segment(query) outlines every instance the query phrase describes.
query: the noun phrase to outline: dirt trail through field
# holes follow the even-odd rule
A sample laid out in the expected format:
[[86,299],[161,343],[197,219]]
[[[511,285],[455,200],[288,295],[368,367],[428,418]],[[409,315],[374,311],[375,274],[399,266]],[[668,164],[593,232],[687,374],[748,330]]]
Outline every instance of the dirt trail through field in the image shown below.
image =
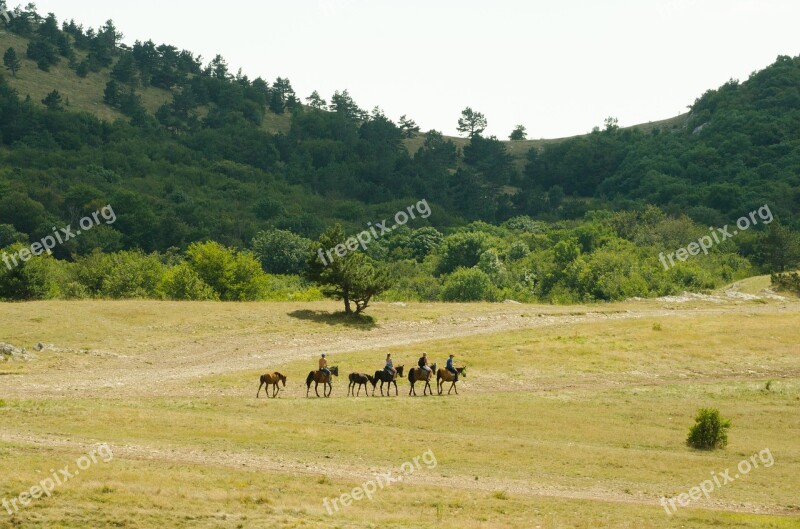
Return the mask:
[[602,321],[644,318],[668,318],[692,313],[717,314],[739,311],[749,314],[799,310],[796,304],[782,306],[775,304],[762,306],[715,306],[683,309],[667,308],[642,308],[638,310],[599,310],[595,312],[567,313],[538,313],[528,307],[507,306],[487,314],[469,314],[458,317],[450,315],[433,320],[388,321],[368,331],[359,329],[303,336],[286,334],[265,336],[253,333],[235,337],[217,336],[203,340],[187,342],[176,348],[151,348],[140,354],[117,355],[111,362],[100,362],[89,369],[65,367],[54,373],[3,376],[6,395],[20,397],[29,396],[100,396],[113,398],[137,396],[206,396],[213,392],[194,383],[205,377],[234,372],[263,369],[268,365],[272,370],[293,361],[307,359],[311,364],[321,351],[332,354],[386,347],[398,348],[433,340],[450,339],[477,335]]
[[[346,467],[332,463],[305,463],[280,457],[270,457],[239,452],[215,452],[180,449],[171,449],[142,445],[110,445],[114,458],[162,463],[213,466],[241,470],[274,472],[296,476],[323,476],[360,483],[376,479],[376,475],[386,475],[389,469],[360,467],[349,462]],[[402,476],[402,483],[440,488],[493,492],[503,491],[512,495],[636,504],[641,505],[660,506],[659,499],[640,493],[630,494],[594,487],[578,489],[550,486],[516,480],[485,478],[476,481],[474,477],[458,475],[444,476],[420,463],[420,468],[412,474]],[[775,505],[709,500],[702,499],[694,502],[693,507],[716,511],[735,512],[766,515],[799,515],[798,510]],[[7,432],[0,432],[0,441],[24,445],[61,448],[83,453],[96,449],[97,445],[60,438]],[[396,468],[392,472],[393,480],[401,477],[400,471]]]

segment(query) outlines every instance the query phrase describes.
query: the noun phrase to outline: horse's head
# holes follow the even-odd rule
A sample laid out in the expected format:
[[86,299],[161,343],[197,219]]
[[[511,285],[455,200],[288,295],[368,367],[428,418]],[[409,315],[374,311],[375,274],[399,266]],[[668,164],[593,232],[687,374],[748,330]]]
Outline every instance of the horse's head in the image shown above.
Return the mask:
[[437,370],[437,363],[434,363],[430,366],[432,371],[434,374]]
[[403,376],[404,366],[405,365],[401,365],[396,367],[396,371],[398,376],[401,377]]
[[376,386],[377,380],[374,376],[370,375],[367,375],[367,378],[370,384],[374,387]]
[[461,376],[466,377],[467,375],[467,369],[465,365],[464,367],[458,368],[457,369],[458,372]]
[[338,366],[334,366],[330,368],[330,370],[333,375],[338,377],[339,375]]
[[278,373],[280,381],[282,382],[284,388],[285,386],[286,388],[286,382],[287,378],[285,375]]

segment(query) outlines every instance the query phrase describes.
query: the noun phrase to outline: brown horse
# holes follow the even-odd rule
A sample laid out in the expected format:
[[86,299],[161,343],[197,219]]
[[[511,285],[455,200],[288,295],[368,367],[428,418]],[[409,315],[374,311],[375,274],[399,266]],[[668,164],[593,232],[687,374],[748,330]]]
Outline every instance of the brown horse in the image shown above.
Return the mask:
[[262,386],[264,386],[267,398],[270,398],[268,389],[270,385],[274,385],[274,388],[272,398],[275,398],[280,389],[279,382],[282,382],[284,389],[286,385],[286,376],[285,376],[278,372],[273,372],[271,373],[263,374],[260,378],[260,383],[257,394],[257,398],[258,398]]
[[437,364],[435,363],[431,366],[431,371],[427,372],[420,367],[409,369],[408,379],[411,386],[409,394],[416,396],[415,387],[415,383],[419,381],[425,381],[424,394],[426,396],[429,389],[432,396],[433,392],[430,383],[433,373],[437,371]]
[[398,376],[403,377],[404,365],[396,366],[394,376],[391,375],[385,370],[376,371],[372,381],[373,387],[372,395],[374,396],[374,393],[377,382],[381,382],[380,386],[381,396],[383,396],[383,387],[384,383],[387,383],[387,391],[386,396],[390,396],[389,391],[393,383],[396,390],[396,397],[398,394],[398,389],[396,381]]
[[330,397],[332,390],[332,376],[338,376],[338,366],[329,368],[331,374],[326,374],[319,370],[310,372],[307,378],[306,385],[307,383],[307,397],[310,390],[311,382],[315,382],[315,392],[318,398],[319,396],[318,391],[318,386],[321,382],[323,385],[323,392],[325,397]]
[[367,383],[372,383],[374,388],[375,382],[372,376],[362,373],[354,373],[349,374],[349,379],[348,396],[350,396],[351,392],[355,390],[357,384],[358,388],[358,393],[353,393],[353,396],[359,396],[361,387],[363,384],[365,391],[365,396],[368,390]]
[[[448,391],[448,396],[453,389],[458,393],[456,386],[456,381],[454,375],[449,371],[445,369],[437,369],[437,386],[438,394],[442,396],[444,382],[452,382],[449,390]],[[461,367],[456,369],[459,375],[466,377],[466,367]]]

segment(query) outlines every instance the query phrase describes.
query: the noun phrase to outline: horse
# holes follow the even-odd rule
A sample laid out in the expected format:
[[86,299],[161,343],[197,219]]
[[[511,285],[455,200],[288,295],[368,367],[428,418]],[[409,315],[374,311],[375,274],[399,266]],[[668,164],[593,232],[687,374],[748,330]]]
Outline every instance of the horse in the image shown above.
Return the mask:
[[384,383],[388,383],[386,396],[390,395],[389,391],[392,384],[394,384],[396,391],[396,397],[398,393],[398,389],[396,381],[398,376],[403,377],[404,365],[395,367],[396,371],[393,377],[385,370],[376,371],[372,381],[373,387],[372,395],[374,396],[375,387],[380,380],[381,385],[380,386],[381,396],[383,396],[383,387]]
[[[442,396],[444,382],[452,382],[447,394],[449,395],[454,388],[458,396],[458,392],[456,386],[456,381],[454,375],[449,371],[445,369],[437,369],[437,386],[438,394]],[[455,368],[460,375],[466,377],[466,367]]]
[[418,381],[425,381],[424,393],[422,394],[427,395],[428,389],[433,394],[430,384],[430,380],[434,372],[437,372],[437,364],[435,363],[431,366],[431,371],[426,373],[421,367],[413,368],[409,370],[408,379],[411,386],[409,394],[416,396],[415,387],[415,383]]
[[373,384],[373,388],[375,384],[374,378],[372,376],[362,373],[354,373],[349,374],[349,378],[348,397],[351,393],[351,391],[355,389],[356,385],[358,386],[358,393],[354,393],[353,396],[359,396],[361,387],[363,385],[365,389],[365,396],[368,390],[367,384],[369,383]]
[[274,388],[272,398],[275,398],[280,389],[279,382],[282,382],[284,389],[286,385],[286,376],[285,376],[278,372],[274,372],[270,373],[264,374],[260,376],[260,383],[257,394],[258,399],[261,387],[264,386],[267,398],[270,398],[268,389],[270,385],[274,385]]
[[310,372],[306,380],[307,388],[307,397],[310,390],[311,382],[315,382],[315,392],[318,398],[319,396],[317,388],[320,383],[324,384],[323,392],[325,397],[329,397],[332,392],[332,376],[338,376],[338,366],[329,368],[331,374],[326,374],[319,370]]

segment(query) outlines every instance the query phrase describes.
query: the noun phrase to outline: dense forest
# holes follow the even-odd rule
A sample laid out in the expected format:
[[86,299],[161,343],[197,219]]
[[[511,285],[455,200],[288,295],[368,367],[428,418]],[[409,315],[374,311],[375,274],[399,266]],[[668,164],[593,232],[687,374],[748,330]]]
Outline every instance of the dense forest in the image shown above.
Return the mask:
[[[13,255],[108,205],[115,211],[114,223],[104,223],[15,266],[0,264],[0,299],[156,297],[174,299],[316,299],[325,294],[341,295],[313,260],[321,244],[337,243],[424,199],[432,214],[409,221],[346,259],[370,268],[380,299],[503,300],[570,302],[664,295],[687,289],[707,289],[758,272],[779,272],[797,266],[800,199],[800,57],[782,57],[741,84],[734,80],[697,98],[683,127],[621,130],[612,118],[589,134],[531,148],[523,161],[509,154],[508,143],[472,129],[463,148],[434,129],[423,134],[409,117],[394,122],[378,108],[366,112],[342,89],[325,100],[316,92],[301,100],[284,76],[271,81],[231,73],[220,55],[206,64],[189,51],[147,41],[127,46],[111,20],[97,30],[36,13],[31,5],[14,11],[6,30],[26,40],[26,49],[3,49],[6,73],[0,83],[0,254]],[[52,91],[39,102],[14,90],[12,80],[30,67],[46,72],[55,65],[67,65],[71,76],[107,78],[103,103],[126,117],[112,122],[73,108],[59,93],[57,76]],[[673,252],[766,205],[772,218],[671,267],[663,266],[658,255]],[[149,86],[170,92],[172,99],[150,114],[139,94]],[[265,131],[264,120],[273,115],[285,115],[291,123],[286,132]],[[413,153],[407,146],[416,135],[422,141]]]

